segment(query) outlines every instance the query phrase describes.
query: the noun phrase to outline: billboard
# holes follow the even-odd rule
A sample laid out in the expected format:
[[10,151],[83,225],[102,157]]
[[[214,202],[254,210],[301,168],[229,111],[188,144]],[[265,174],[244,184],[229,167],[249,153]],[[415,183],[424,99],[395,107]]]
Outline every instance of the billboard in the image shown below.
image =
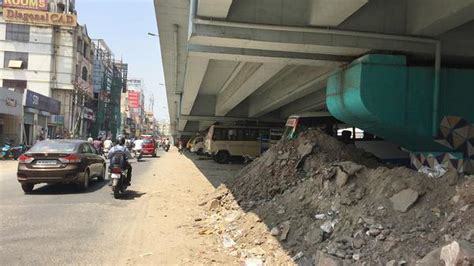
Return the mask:
[[27,89],[26,97],[26,101],[25,106],[28,107],[35,108],[41,111],[45,111],[50,113],[53,114],[58,114],[60,113],[60,109],[61,103],[58,101],[54,99],[35,92],[28,90]]
[[129,108],[139,108],[140,106],[140,101],[141,93],[137,91],[129,91],[128,94],[128,100]]
[[[8,8],[13,8],[26,9],[37,10],[48,11],[48,1],[46,0],[3,0],[3,5],[3,7]],[[2,1],[2,0],[0,0],[1,3]]]
[[3,16],[5,21],[26,24],[35,25],[60,26],[75,27],[77,24],[77,17],[74,15],[68,14],[47,12],[31,10],[24,9],[4,8],[3,11]]

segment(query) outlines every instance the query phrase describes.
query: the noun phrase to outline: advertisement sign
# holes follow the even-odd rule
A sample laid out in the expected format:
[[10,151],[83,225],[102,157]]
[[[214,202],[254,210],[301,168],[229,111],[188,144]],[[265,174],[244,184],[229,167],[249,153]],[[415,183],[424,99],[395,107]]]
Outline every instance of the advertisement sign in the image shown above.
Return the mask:
[[29,90],[27,90],[25,107],[29,107],[34,108],[41,111],[45,111],[50,113],[53,114],[59,114],[60,112],[60,102],[54,99]]
[[0,114],[5,114],[17,116],[21,116],[21,111],[22,105],[21,107],[22,98],[23,94],[18,92],[12,91],[6,88],[0,88]]
[[95,115],[93,110],[89,108],[85,107],[84,108],[83,118],[90,120],[95,121]]
[[75,27],[77,24],[77,17],[74,15],[68,14],[47,12],[31,10],[23,9],[19,9],[3,8],[3,15],[4,19],[8,22],[12,22],[25,24],[36,25],[43,25],[52,26],[50,25],[58,26]]
[[49,124],[62,125],[64,125],[64,116],[58,115],[52,115],[48,118],[50,118]]
[[46,0],[3,0],[3,6],[7,8],[16,8],[23,9],[40,10],[47,11],[48,9],[48,1]]
[[129,91],[128,94],[128,98],[129,108],[139,108],[140,106],[140,92],[134,91]]

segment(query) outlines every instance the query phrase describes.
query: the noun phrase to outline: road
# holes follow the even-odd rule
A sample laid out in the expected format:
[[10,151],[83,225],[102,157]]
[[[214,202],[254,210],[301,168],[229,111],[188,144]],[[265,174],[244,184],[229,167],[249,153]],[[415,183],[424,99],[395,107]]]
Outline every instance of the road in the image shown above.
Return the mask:
[[193,226],[194,219],[200,215],[202,211],[198,206],[201,196],[212,191],[220,183],[219,179],[231,175],[241,166],[231,166],[224,169],[217,169],[211,161],[206,175],[189,159],[172,150],[168,153],[160,152],[160,158],[145,158],[143,162],[133,163],[133,175],[132,184],[125,198],[121,200],[114,199],[106,182],[93,181],[87,192],[78,192],[73,185],[50,185],[36,186],[33,194],[25,196],[16,180],[16,161],[0,161],[0,259],[3,265],[60,264],[102,264],[115,265],[138,264],[188,264],[212,262],[223,263],[229,258],[221,257],[212,247],[216,244],[214,240],[199,235]]

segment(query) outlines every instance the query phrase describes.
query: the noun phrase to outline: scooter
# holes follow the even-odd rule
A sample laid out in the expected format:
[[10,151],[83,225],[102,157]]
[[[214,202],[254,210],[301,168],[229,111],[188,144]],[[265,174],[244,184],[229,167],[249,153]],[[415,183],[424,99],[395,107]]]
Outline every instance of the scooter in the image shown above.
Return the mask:
[[164,147],[164,149],[167,153],[169,151],[170,147],[170,145],[169,144],[165,144]]
[[28,146],[24,144],[20,144],[19,146],[13,147],[10,140],[6,140],[6,144],[2,147],[0,155],[0,159],[12,159],[17,160],[22,154],[26,152],[29,148]]
[[102,153],[105,159],[108,159],[109,148],[105,148],[105,146],[102,151]]
[[4,146],[2,147],[0,155],[0,159],[8,159],[12,158],[11,145],[9,141],[7,140]]
[[23,154],[28,151],[30,147],[25,144],[20,144],[19,146],[13,147],[11,149],[11,154],[12,154],[14,159],[16,160]]
[[137,160],[138,163],[142,158],[143,157],[142,150],[140,149],[133,148],[131,153],[132,157],[132,158],[136,158]]
[[110,168],[110,172],[111,186],[114,196],[115,199],[118,199],[125,192],[127,187],[128,187],[127,176],[127,169],[121,169],[123,168],[119,165],[112,165]]

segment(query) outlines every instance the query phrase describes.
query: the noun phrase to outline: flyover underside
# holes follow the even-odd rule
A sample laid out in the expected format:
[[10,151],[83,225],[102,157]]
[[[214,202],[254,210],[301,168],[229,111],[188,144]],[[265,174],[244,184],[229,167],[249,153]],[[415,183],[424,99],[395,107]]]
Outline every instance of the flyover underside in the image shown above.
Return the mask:
[[474,56],[474,0],[452,1],[447,6],[446,1],[434,0],[430,3],[430,12],[425,12],[427,2],[422,0],[399,1],[377,0],[349,0],[345,1],[315,0],[296,1],[292,0],[278,0],[278,5],[270,1],[194,0],[155,0],[169,104],[171,120],[175,120],[177,131],[200,131],[217,121],[232,121],[236,119],[270,121],[282,121],[292,114],[305,111],[326,110],[326,90],[328,78],[339,72],[356,59],[366,54],[377,53],[406,55],[413,62],[434,65],[437,44],[441,44],[440,56],[444,64],[474,64]]

